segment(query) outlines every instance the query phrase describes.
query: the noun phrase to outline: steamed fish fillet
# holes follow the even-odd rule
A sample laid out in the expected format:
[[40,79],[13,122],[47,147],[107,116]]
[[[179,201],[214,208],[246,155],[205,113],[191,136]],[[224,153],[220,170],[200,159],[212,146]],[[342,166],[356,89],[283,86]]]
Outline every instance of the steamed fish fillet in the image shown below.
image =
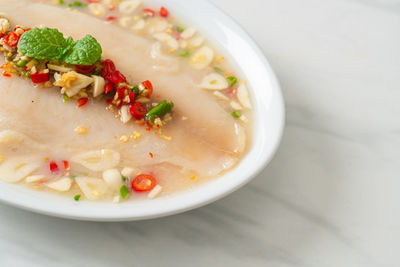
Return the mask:
[[[246,135],[244,129],[234,121],[230,114],[221,108],[212,95],[198,88],[190,76],[184,73],[170,74],[155,70],[150,55],[152,42],[127,32],[115,26],[106,24],[101,20],[76,12],[23,0],[0,0],[0,12],[4,13],[14,24],[32,27],[41,25],[58,29],[66,35],[79,39],[88,34],[93,35],[103,47],[103,55],[113,60],[120,71],[134,84],[148,79],[152,81],[155,91],[154,95],[160,94],[162,99],[172,100],[175,104],[173,121],[164,127],[163,134],[173,139],[167,140],[161,137],[153,131],[149,132],[132,121],[125,125],[105,109],[106,105],[104,100],[91,100],[84,108],[76,109],[76,102],[63,103],[59,88],[42,89],[35,87],[29,82],[18,77],[0,78],[0,90],[2,94],[0,101],[0,130],[12,130],[26,135],[40,143],[47,145],[54,151],[82,152],[95,149],[110,148],[120,152],[122,160],[140,166],[167,163],[183,168],[193,170],[202,175],[214,175],[231,166],[238,160],[239,154],[245,149]],[[121,143],[119,139],[121,135],[132,135],[135,131],[142,132],[142,137],[132,142]],[[73,130],[78,126],[85,126],[89,131],[84,135],[77,135]],[[149,152],[153,153],[154,158],[149,158]],[[180,120],[184,116],[188,120]]]

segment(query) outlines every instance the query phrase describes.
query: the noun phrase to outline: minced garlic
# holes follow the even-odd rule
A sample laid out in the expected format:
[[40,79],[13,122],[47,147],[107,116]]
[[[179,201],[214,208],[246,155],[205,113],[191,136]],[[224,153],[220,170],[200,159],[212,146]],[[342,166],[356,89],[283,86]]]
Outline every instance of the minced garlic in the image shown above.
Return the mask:
[[123,135],[120,137],[120,141],[123,143],[125,143],[129,141],[129,137],[127,135]]
[[135,140],[141,137],[142,135],[142,133],[137,131],[136,131],[129,137],[133,140]]
[[54,85],[56,86],[63,87],[67,88],[67,89],[71,87],[71,83],[77,79],[77,73],[72,71],[73,72],[68,72],[63,74],[60,79],[55,81]]

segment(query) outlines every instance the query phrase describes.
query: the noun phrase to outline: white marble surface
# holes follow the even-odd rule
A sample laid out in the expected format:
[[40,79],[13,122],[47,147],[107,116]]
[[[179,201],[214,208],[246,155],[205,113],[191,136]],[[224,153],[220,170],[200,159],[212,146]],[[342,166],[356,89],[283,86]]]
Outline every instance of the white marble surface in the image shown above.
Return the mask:
[[400,1],[390,0],[250,0],[244,1],[212,0],[241,23],[259,43],[275,69],[281,82],[287,105],[287,125],[281,146],[275,159],[253,182],[230,196],[206,207],[175,216],[148,221],[125,223],[99,223],[70,221],[35,214],[0,204],[0,266],[293,266],[321,267],[352,266],[400,266],[400,121],[400,87],[399,83],[400,59]]

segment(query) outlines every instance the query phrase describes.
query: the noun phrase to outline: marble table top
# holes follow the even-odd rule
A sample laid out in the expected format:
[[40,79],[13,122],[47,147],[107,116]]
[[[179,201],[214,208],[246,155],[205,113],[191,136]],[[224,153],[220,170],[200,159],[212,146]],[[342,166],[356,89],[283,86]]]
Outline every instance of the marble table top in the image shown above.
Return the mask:
[[274,160],[258,177],[245,187],[225,198],[205,207],[175,216],[147,221],[118,223],[100,223],[72,221],[35,214],[0,204],[0,266],[247,266],[364,267],[375,266],[394,267],[400,266],[400,124],[399,120],[400,110],[399,70],[400,64],[400,0],[249,0],[245,1],[211,0],[218,6],[237,19],[260,45],[274,68],[281,83],[287,107],[287,124],[281,146]]

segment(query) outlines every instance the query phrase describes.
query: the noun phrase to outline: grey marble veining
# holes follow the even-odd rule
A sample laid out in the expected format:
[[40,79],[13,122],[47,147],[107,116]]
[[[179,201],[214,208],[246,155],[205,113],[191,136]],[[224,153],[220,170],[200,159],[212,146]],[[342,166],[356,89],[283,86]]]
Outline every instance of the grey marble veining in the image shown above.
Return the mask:
[[399,120],[400,108],[399,64],[400,60],[400,0],[325,0],[252,0],[246,1],[212,0],[215,4],[237,19],[258,42],[276,71],[281,83],[287,106],[287,125],[280,149],[271,164],[250,184],[222,200],[202,208],[167,218],[138,222],[116,223],[99,223],[71,221],[34,214],[0,204],[0,266],[248,266],[305,267],[368,266],[400,267],[400,178],[400,124]]

